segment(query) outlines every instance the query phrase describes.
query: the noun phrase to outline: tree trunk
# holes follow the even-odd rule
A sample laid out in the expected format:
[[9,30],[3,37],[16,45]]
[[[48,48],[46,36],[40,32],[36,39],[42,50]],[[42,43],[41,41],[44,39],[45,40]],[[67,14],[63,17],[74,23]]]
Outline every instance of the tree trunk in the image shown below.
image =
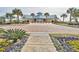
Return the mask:
[[12,22],[12,18],[10,16],[10,24]]
[[70,23],[72,19],[71,18],[71,13],[70,16]]
[[47,20],[47,15],[45,20],[44,18],[44,21],[46,24]]
[[64,21],[64,16],[63,18],[63,23]]
[[33,23],[35,19],[33,15],[32,17],[33,19]]
[[55,24],[57,22],[56,18],[55,20]]
[[76,23],[78,23],[78,19],[76,17],[75,19]]
[[17,15],[17,21],[19,24],[19,15]]

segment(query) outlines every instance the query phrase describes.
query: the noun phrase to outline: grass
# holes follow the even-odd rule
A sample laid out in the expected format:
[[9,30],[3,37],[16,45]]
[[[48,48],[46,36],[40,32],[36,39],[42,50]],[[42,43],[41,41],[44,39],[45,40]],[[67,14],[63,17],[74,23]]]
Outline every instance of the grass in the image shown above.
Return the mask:
[[79,37],[79,34],[71,34],[59,33],[53,33],[49,35],[52,35],[54,37],[58,37],[59,36],[63,37],[64,35],[64,37],[73,36]]
[[75,28],[79,28],[79,23],[75,23],[63,22],[57,22],[53,24],[59,25],[71,27]]
[[68,26],[68,23],[66,22],[56,22],[55,24],[59,25]]

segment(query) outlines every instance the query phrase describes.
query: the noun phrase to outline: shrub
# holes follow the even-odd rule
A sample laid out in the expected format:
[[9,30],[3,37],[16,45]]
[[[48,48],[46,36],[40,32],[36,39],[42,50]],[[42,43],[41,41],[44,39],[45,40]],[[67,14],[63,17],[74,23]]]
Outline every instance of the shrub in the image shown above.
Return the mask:
[[5,48],[0,48],[0,52],[4,52],[5,50]]
[[0,39],[0,47],[5,47],[9,45],[10,43],[8,40],[4,39]]
[[0,33],[4,33],[6,31],[4,29],[0,28]]
[[66,42],[71,46],[72,46],[75,51],[79,51],[79,40],[71,40]]
[[13,40],[14,43],[17,42],[18,39],[21,39],[25,34],[26,36],[26,32],[24,30],[18,29],[13,29],[15,30],[11,29],[9,31],[8,29],[5,33],[5,35],[6,35],[8,39]]

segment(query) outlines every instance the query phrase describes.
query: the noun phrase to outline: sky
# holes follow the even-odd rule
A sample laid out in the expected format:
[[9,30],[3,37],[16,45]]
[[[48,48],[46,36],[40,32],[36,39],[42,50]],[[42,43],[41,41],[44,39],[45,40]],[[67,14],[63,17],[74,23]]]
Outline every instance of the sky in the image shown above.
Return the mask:
[[[21,9],[23,13],[23,14],[27,15],[26,14],[34,13],[41,12],[43,13],[48,12],[53,15],[56,14],[57,15],[61,15],[62,13],[66,13],[66,10],[69,8],[61,8],[57,7],[59,8],[49,7],[18,7],[16,8]],[[0,16],[3,15],[5,15],[7,13],[11,13],[14,8],[15,8],[17,7],[0,7]]]
[[[60,15],[64,13],[66,13],[66,12],[68,8],[66,7],[17,7],[18,9],[22,9],[21,10],[24,15],[30,15],[30,13],[35,13],[35,14],[39,12],[45,13],[46,12],[50,13],[50,15],[56,15],[60,18],[61,18]],[[17,8],[15,7],[0,7],[0,16],[2,16],[6,14],[7,13],[11,13],[13,9]]]

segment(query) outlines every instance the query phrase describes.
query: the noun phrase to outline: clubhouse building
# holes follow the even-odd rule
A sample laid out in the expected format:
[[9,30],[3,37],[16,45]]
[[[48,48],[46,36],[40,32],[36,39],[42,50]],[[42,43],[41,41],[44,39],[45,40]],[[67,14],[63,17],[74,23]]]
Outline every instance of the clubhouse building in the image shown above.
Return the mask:
[[35,22],[39,23],[44,22],[51,22],[53,20],[58,19],[56,15],[52,15],[45,17],[47,16],[41,15],[39,16],[37,15],[33,17],[30,15],[25,15],[24,14],[23,19],[30,22]]
[[[29,22],[32,23],[36,22],[39,23],[47,22],[48,23],[55,20],[58,20],[58,17],[55,15],[51,15],[47,16],[47,17],[41,14],[42,15],[33,15],[35,16],[27,15],[23,15],[21,18],[19,15],[19,21],[25,23]],[[0,22],[4,22],[4,19],[6,23],[10,23],[10,18],[2,17],[0,17]],[[12,23],[15,23],[17,20],[16,15],[15,17],[11,19]]]

